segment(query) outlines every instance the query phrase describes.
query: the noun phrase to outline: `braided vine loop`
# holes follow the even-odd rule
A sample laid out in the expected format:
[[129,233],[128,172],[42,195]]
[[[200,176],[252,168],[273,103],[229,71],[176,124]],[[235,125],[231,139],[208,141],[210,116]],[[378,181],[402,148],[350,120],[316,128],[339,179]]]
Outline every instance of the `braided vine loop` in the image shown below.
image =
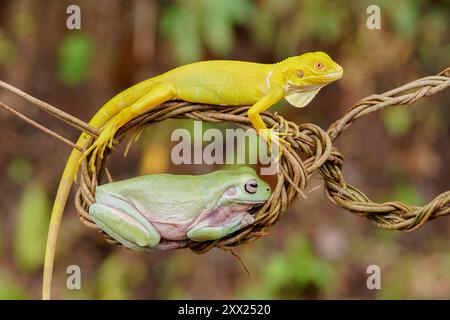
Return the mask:
[[[350,212],[367,218],[378,227],[382,229],[411,231],[415,230],[430,220],[446,215],[450,213],[450,191],[446,191],[437,196],[427,204],[422,207],[404,204],[397,201],[391,201],[380,203],[373,202],[362,192],[353,186],[346,184],[342,174],[342,158],[329,158],[319,170],[325,181],[325,191],[328,198],[335,204],[346,209]],[[430,76],[413,81],[402,86],[379,95],[373,95],[361,100],[354,105],[337,121],[328,128],[327,132],[333,142],[356,120],[373,112],[378,111],[390,106],[403,105],[409,105],[424,97],[430,96],[450,87],[450,67],[435,76]]]
[[[291,149],[281,146],[283,152],[278,164],[277,183],[268,201],[255,214],[255,222],[251,225],[238,231],[227,237],[214,241],[201,242],[183,241],[182,247],[188,247],[196,253],[204,253],[216,246],[227,251],[238,245],[251,242],[266,234],[269,228],[277,222],[290,205],[299,195],[304,196],[303,191],[314,172],[318,169],[329,159],[332,152],[332,145],[328,134],[321,128],[313,124],[304,124],[300,125],[287,121],[276,113],[265,112],[262,116],[263,120],[268,127],[276,126],[280,131],[289,131],[293,134],[288,139],[291,145]],[[128,131],[140,132],[144,127],[170,118],[198,120],[217,123],[222,122],[231,122],[244,129],[252,128],[246,115],[249,107],[241,107],[225,108],[221,106],[194,104],[183,102],[167,102],[133,119],[118,131],[116,139],[119,143]],[[80,186],[76,194],[75,203],[80,220],[87,226],[98,230],[103,233],[108,242],[119,244],[102,231],[94,222],[88,211],[89,207],[95,200],[95,188],[102,180],[102,176],[109,176],[104,166],[111,150],[107,149],[104,159],[96,158],[96,171],[90,172],[88,168],[89,157],[83,160],[81,170]],[[86,147],[87,148],[92,144],[92,140]]]

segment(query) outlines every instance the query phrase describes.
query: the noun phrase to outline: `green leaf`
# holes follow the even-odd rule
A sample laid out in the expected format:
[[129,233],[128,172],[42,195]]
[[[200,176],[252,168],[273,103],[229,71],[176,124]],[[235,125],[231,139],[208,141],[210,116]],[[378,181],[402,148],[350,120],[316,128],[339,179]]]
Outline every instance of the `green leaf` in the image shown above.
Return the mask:
[[36,182],[27,185],[22,195],[17,211],[16,230],[15,235],[14,250],[16,263],[19,269],[28,272],[33,272],[39,269],[42,265],[44,256],[45,244],[49,219],[50,205],[48,196],[42,185]]
[[86,80],[89,69],[89,62],[91,51],[91,42],[87,34],[78,32],[69,32],[63,39],[60,45],[58,55],[59,60],[58,63],[58,74],[61,81],[65,84],[71,86],[77,86],[81,84]]

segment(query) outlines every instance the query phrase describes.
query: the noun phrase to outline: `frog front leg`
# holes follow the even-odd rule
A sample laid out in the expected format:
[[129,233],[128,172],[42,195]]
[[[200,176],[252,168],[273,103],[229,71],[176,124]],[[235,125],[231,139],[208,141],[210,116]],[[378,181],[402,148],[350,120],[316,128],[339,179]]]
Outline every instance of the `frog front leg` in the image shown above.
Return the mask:
[[135,250],[141,250],[155,247],[160,243],[161,235],[147,219],[130,204],[124,200],[113,196],[101,197],[101,203],[97,202],[90,206],[89,211],[95,222],[100,228],[113,238],[128,248]]
[[220,221],[220,213],[213,215],[209,218],[204,220],[188,230],[187,234],[188,238],[194,241],[201,242],[211,240],[216,240],[222,238],[235,232],[249,225],[253,224],[255,220],[253,216],[246,212],[241,212],[233,217],[226,219],[229,221]]

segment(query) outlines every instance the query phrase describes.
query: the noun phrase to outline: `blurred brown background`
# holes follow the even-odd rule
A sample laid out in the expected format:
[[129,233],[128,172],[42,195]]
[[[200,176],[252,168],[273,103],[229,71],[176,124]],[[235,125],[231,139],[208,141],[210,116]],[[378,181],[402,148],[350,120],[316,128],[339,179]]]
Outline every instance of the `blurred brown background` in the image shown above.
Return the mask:
[[[343,79],[323,89],[307,108],[298,110],[283,102],[273,108],[294,122],[313,122],[325,128],[339,117],[353,103],[369,94],[382,92],[423,76],[436,74],[450,64],[449,1],[296,1],[292,0],[90,1],[5,0],[0,2],[0,79],[50,103],[86,121],[113,95],[137,82],[185,63],[205,59],[235,59],[272,62],[303,52],[321,50],[330,54],[345,70]],[[310,184],[308,200],[298,199],[269,235],[237,250],[252,273],[248,276],[233,256],[216,249],[200,257],[187,250],[162,253],[135,253],[107,245],[97,233],[82,226],[78,221],[71,198],[66,209],[57,254],[54,287],[54,298],[162,298],[320,298],[450,298],[450,226],[448,218],[433,221],[413,233],[378,230],[367,221],[334,207],[324,196],[318,175]],[[449,187],[450,137],[449,92],[444,92],[407,107],[391,108],[360,120],[340,138],[338,146],[345,155],[344,172],[348,182],[361,188],[375,201],[393,199],[421,205]],[[69,151],[67,147],[2,111],[0,111],[0,299],[39,299],[44,246],[51,204]],[[112,172],[115,179],[156,172],[205,172],[216,168],[192,166],[178,168],[170,163],[170,132],[177,127],[193,128],[191,121],[170,121],[150,128],[126,159],[118,151],[113,158]],[[74,141],[79,133],[64,124],[38,111],[23,100],[1,91],[1,100]],[[77,264],[82,270],[82,290],[67,290],[66,285],[66,267]],[[81,31],[66,29],[66,7],[75,3],[81,7]],[[382,274],[381,290],[367,290],[366,267],[379,264]],[[382,30],[368,30],[366,8],[371,4],[380,5]]]

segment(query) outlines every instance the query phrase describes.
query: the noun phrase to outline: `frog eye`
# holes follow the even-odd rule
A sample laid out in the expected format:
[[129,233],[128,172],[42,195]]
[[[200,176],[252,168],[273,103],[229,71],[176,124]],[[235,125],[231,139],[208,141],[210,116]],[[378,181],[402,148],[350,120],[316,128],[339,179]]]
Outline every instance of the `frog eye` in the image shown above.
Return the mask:
[[315,67],[317,70],[321,70],[324,66],[324,64],[322,62],[318,61],[315,62]]
[[254,179],[250,180],[245,184],[245,189],[248,193],[252,194],[256,193],[258,185],[256,180]]
[[304,74],[304,72],[300,69],[296,71],[296,75],[300,78],[303,78]]

